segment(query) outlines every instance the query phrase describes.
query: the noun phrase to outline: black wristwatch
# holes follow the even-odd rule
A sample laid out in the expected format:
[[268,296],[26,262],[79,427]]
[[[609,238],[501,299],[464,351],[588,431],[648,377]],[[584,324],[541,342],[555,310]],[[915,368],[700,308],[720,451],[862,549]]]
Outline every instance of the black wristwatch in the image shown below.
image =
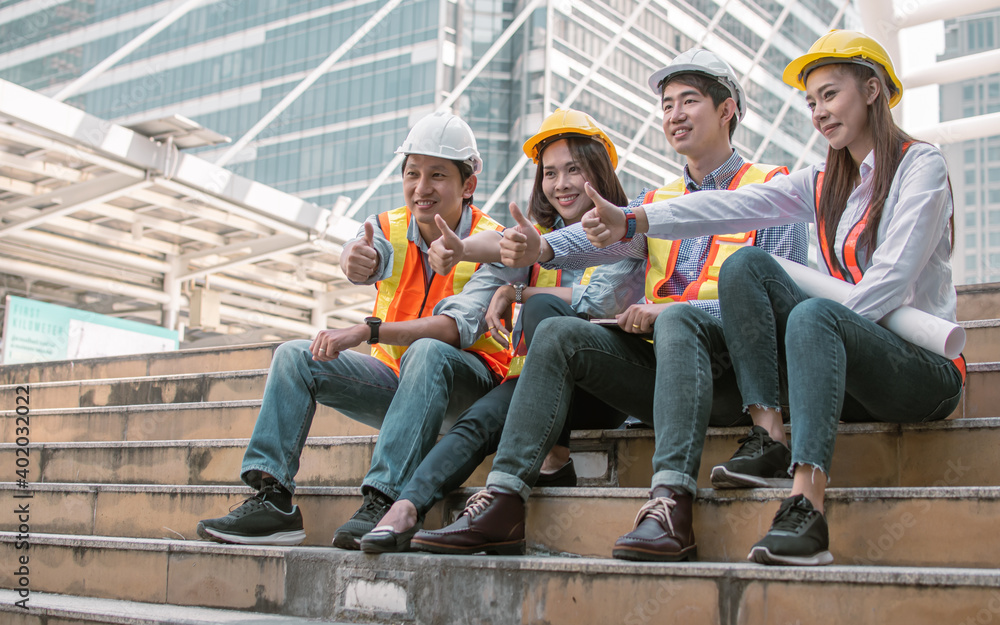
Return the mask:
[[517,282],[512,285],[514,289],[515,301],[517,303],[523,303],[523,292],[527,285],[523,282]]
[[380,318],[372,316],[364,319],[365,323],[370,327],[370,337],[367,341],[368,344],[375,344],[379,343],[379,328],[382,322]]

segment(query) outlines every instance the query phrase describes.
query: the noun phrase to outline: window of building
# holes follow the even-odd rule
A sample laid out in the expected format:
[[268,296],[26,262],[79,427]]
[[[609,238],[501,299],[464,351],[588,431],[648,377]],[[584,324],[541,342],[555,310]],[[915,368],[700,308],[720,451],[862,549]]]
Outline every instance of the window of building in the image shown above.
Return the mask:
[[976,196],[975,191],[966,191],[965,196],[965,206],[974,206],[976,203]]
[[996,247],[1000,246],[1000,233],[990,233],[989,237],[990,247]]
[[996,167],[994,168],[990,168],[988,174],[988,178],[990,182],[1000,182],[1000,167]]
[[989,189],[989,202],[992,204],[1000,204],[1000,189]]
[[975,271],[977,264],[977,257],[974,255],[967,255],[965,258],[965,267],[966,271]]
[[974,211],[966,213],[965,218],[965,227],[976,227],[976,213]]
[[988,148],[987,154],[990,161],[1000,161],[1000,146],[994,146]]
[[966,170],[964,173],[965,184],[970,185],[975,184],[975,170]]
[[989,224],[994,225],[1000,224],[1000,210],[990,210],[989,213]]
[[975,96],[975,91],[973,85],[967,85],[963,87],[963,99],[967,101],[973,100]]
[[1000,82],[993,82],[988,85],[988,93],[990,98],[1000,98]]
[[976,234],[965,234],[965,246],[968,248],[976,248]]
[[975,148],[972,148],[964,150],[964,164],[971,164],[975,162]]

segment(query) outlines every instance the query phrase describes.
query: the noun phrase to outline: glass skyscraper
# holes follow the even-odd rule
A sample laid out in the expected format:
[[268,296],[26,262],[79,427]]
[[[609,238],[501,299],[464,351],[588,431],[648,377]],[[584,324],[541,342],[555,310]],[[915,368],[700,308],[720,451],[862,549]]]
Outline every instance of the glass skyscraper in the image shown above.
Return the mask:
[[[948,162],[955,206],[955,248],[952,264],[955,281],[958,285],[1000,281],[1000,135],[944,145],[942,149]],[[942,122],[1000,111],[1000,73],[940,85],[940,108]],[[993,11],[945,21],[945,52],[938,60],[944,60],[996,49],[1000,40],[1000,11]]]
[[[479,206],[527,200],[532,167],[517,171],[521,144],[552,109],[568,104],[589,112],[608,129],[621,154],[620,175],[628,193],[661,184],[679,173],[683,160],[671,150],[661,132],[658,107],[646,84],[647,76],[682,51],[698,44],[724,55],[743,79],[751,110],[733,138],[742,153],[759,161],[796,166],[822,159],[803,100],[779,79],[785,64],[831,27],[858,27],[851,0],[638,1],[634,0],[506,2],[498,0],[404,0],[227,164],[231,170],[325,207],[354,203],[386,165],[412,123],[444,100],[523,11],[527,16],[457,100],[454,110],[468,120],[478,137],[486,166],[475,197]],[[381,2],[313,0],[217,0],[195,8],[65,101],[92,114],[125,125],[177,113],[236,140],[385,3]],[[25,0],[5,3],[0,11],[0,77],[51,96],[183,3],[153,0]],[[404,203],[395,171],[349,214],[357,218]],[[214,160],[226,147],[197,148],[203,158]]]

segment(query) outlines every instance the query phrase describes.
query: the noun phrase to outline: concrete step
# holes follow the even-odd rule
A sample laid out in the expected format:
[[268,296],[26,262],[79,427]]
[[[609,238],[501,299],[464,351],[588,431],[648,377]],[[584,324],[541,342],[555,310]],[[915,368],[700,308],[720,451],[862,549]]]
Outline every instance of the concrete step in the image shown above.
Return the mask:
[[[188,440],[248,437],[252,432],[261,403],[259,399],[228,401],[75,408],[30,410],[30,440],[34,442],[84,441]],[[349,436],[374,434],[377,430],[347,418],[331,408],[319,406],[315,414],[311,432],[318,436]],[[0,411],[1,429],[4,441],[14,441],[17,426],[15,410]]]
[[[688,625],[754,625],[815,622],[846,623],[958,623],[991,622],[1000,612],[1000,573],[996,570],[906,568],[838,565],[814,568],[766,567],[744,563],[638,564],[607,559],[552,557],[450,557],[421,554],[391,554],[372,556],[326,548],[240,547],[178,541],[136,540],[35,534],[31,548],[31,590],[146,602],[208,607],[370,623],[511,625],[525,623],[576,625],[583,623],[684,623]],[[17,582],[8,567],[0,568],[0,586],[10,588]],[[13,562],[12,535],[2,536],[5,562]]]
[[125,625],[294,625],[320,624],[339,625],[330,621],[241,611],[183,606],[167,606],[163,604],[116,600],[38,592],[30,592],[24,609],[14,604],[23,599],[15,590],[0,590],[0,616],[7,625],[64,625],[70,623]]
[[988,283],[984,284],[962,285],[956,286],[957,298],[957,320],[966,321],[995,318],[1000,310],[1000,283]]
[[[983,547],[994,544],[996,515],[1000,514],[1000,487],[932,487],[922,488],[829,489],[827,499],[832,551],[838,562],[900,566],[996,567],[996,551]],[[194,538],[198,520],[221,516],[251,493],[246,488],[219,486],[34,484],[29,499],[10,498],[11,503],[29,505],[31,531],[45,533],[152,538]],[[527,540],[539,549],[550,552],[609,557],[615,539],[631,530],[635,513],[648,498],[648,489],[630,488],[539,488],[528,502]],[[772,489],[714,491],[701,489],[695,509],[695,532],[699,540],[699,558],[706,561],[741,561],[769,527],[786,490]],[[296,499],[303,512],[308,545],[329,546],[335,529],[352,515],[362,501],[356,487],[300,487]],[[460,489],[428,515],[426,527],[440,527],[462,508],[474,489]],[[961,532],[947,534],[947,548],[928,548],[942,543],[942,530],[960,526]],[[15,494],[13,483],[0,484],[0,492]]]
[[[263,383],[253,372],[230,376],[210,376],[197,383],[184,376],[184,382],[167,384],[158,392],[153,385],[134,392],[156,394],[173,399],[176,403],[163,403],[53,408],[36,408],[30,403],[31,440],[36,442],[81,441],[208,439],[247,437],[252,431],[260,405],[260,398],[188,402],[176,401],[189,398],[186,393],[201,385],[202,392],[209,392],[213,398],[231,393],[252,394]],[[958,418],[994,417],[1000,401],[1000,362],[970,364],[965,396],[952,416]],[[331,408],[319,405],[311,434],[318,436],[348,436],[373,434],[376,430],[348,419]],[[16,408],[14,399],[17,393],[15,384],[3,387],[0,415],[3,420],[3,441],[14,441]],[[86,393],[88,401],[113,397],[110,391],[106,394]],[[68,385],[66,394],[73,395],[72,385]]]
[[[1000,486],[1000,473],[994,469],[1000,462],[1000,418],[957,419],[925,424],[840,424],[830,485],[837,487],[962,486]],[[34,443],[29,446],[32,471],[29,481],[44,482],[215,485],[239,484],[238,472],[248,439],[229,439],[105,442]],[[580,485],[591,486],[647,487],[653,474],[651,464],[655,445],[652,429],[635,430],[583,430],[574,432],[571,445]],[[359,486],[370,465],[376,435],[360,436],[309,437],[304,449],[297,483],[315,486]],[[712,428],[707,438],[698,485],[708,488],[711,467],[730,459],[747,428]],[[491,456],[466,483],[471,486],[483,485],[492,462]],[[0,455],[15,456],[16,443],[0,444]]]
[[[86,380],[75,380],[31,383],[29,389],[30,406],[31,410],[88,407],[249,400],[260,400],[263,395],[268,369],[251,369],[244,371],[236,371]],[[0,389],[0,397],[13,397],[26,394],[16,390],[18,385],[2,385]]]
[[228,348],[211,347],[159,353],[112,357],[19,364],[0,367],[0,384],[20,384],[42,382],[61,382],[71,380],[87,380],[229,371],[237,371],[268,368],[274,349],[281,343],[276,342],[233,346]]
[[1000,319],[982,319],[984,320],[966,321],[960,323],[966,331],[967,341],[963,352],[968,363],[992,362],[1000,360]]

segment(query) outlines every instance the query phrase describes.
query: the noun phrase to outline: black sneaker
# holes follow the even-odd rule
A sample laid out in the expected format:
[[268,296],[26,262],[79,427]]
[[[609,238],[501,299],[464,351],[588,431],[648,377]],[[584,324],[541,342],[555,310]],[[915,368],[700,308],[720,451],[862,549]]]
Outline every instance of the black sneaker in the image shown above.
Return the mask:
[[739,439],[741,445],[729,461],[713,468],[711,474],[711,483],[714,488],[778,487],[791,488],[792,479],[788,472],[791,461],[791,452],[789,448],[771,438],[765,428],[754,425],[746,437]]
[[275,480],[267,480],[262,486],[259,492],[250,497],[224,517],[202,520],[197,524],[197,534],[202,538],[224,543],[255,545],[267,544],[278,545],[298,545],[305,540],[302,515],[297,505],[293,505],[289,512],[281,511],[269,498],[281,497],[280,486]]
[[767,534],[751,550],[748,560],[763,564],[813,566],[831,564],[834,556],[828,551],[829,543],[828,526],[824,515],[817,511],[804,495],[796,495],[783,501]]
[[371,532],[386,513],[394,502],[389,498],[376,490],[366,487],[363,492],[363,504],[348,521],[335,531],[333,542],[333,546],[343,549],[352,550],[359,550],[361,540],[367,533]]

